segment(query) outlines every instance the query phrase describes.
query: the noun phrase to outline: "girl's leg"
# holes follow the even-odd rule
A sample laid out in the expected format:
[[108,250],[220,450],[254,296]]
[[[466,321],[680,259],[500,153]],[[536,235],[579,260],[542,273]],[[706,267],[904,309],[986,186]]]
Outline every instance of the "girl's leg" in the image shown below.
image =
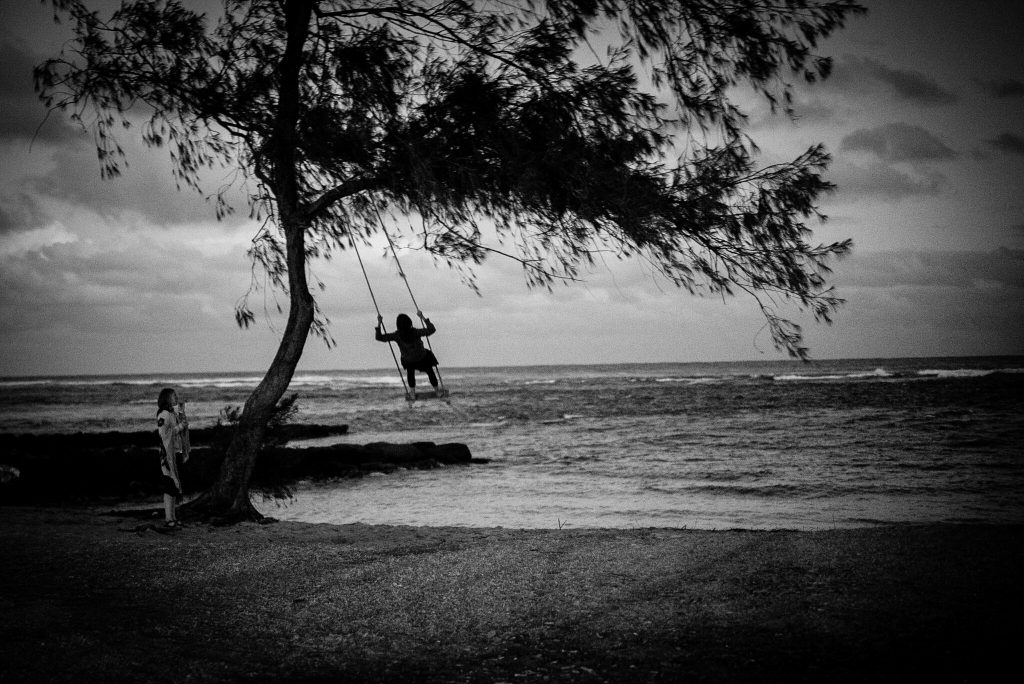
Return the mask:
[[410,366],[407,370],[407,379],[409,388],[414,390],[416,386],[415,369]]
[[174,521],[176,517],[175,512],[175,497],[165,493],[163,496],[164,501],[165,521],[168,522]]
[[428,366],[425,370],[428,377],[430,384],[436,389],[438,386],[438,381],[433,368]]

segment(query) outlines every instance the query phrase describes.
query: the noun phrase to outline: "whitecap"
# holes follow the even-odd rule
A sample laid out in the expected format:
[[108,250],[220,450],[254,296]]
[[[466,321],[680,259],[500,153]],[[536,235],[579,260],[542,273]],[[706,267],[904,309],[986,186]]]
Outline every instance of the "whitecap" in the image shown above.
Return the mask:
[[983,377],[996,372],[988,369],[924,369],[917,372],[919,376],[943,378],[964,378]]
[[850,376],[836,375],[814,375],[793,374],[789,375],[784,375],[774,376],[775,381],[806,381],[839,380],[847,379]]

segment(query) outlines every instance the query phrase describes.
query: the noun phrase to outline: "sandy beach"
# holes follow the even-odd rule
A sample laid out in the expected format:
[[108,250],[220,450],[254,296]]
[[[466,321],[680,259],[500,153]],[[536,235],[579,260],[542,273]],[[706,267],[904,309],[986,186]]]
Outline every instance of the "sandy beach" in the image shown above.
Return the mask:
[[997,673],[1017,663],[1024,592],[1018,579],[1024,558],[1024,528],[993,526],[907,526],[831,531],[533,530],[316,525],[285,522],[217,527],[195,524],[170,534],[96,508],[37,508],[0,506],[0,650],[0,681],[523,681],[994,681]]

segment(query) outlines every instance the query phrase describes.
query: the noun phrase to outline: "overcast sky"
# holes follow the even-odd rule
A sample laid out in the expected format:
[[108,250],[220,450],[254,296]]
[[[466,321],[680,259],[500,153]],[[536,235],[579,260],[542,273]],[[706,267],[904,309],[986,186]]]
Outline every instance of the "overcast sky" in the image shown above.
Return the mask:
[[[836,264],[834,282],[847,302],[831,327],[803,320],[812,356],[819,358],[1023,354],[1024,344],[1024,51],[1019,42],[1024,10],[1020,1],[878,0],[821,49],[837,59],[833,77],[821,85],[798,88],[797,121],[769,114],[750,101],[751,131],[762,149],[764,164],[791,158],[820,141],[835,157],[828,176],[840,187],[821,204],[830,221],[815,228],[815,242],[853,238],[854,255]],[[38,0],[0,0],[0,347],[0,376],[258,370],[268,367],[282,325],[273,296],[254,298],[257,326],[239,331],[232,316],[236,301],[248,290],[253,273],[244,252],[258,227],[244,215],[217,223],[211,207],[193,193],[176,191],[161,150],[149,152],[127,139],[132,167],[120,180],[102,182],[91,138],[46,113],[33,94],[30,67],[59,50],[63,35]],[[433,347],[446,366],[765,359],[785,358],[774,349],[755,304],[746,298],[693,298],[634,263],[608,262],[586,275],[586,282],[548,292],[527,289],[517,264],[492,259],[478,269],[479,297],[452,272],[419,251],[399,253],[418,302],[438,328]],[[371,338],[376,314],[353,253],[344,253],[312,269],[326,287],[318,298],[331,323],[336,349],[311,339],[299,370],[381,368],[392,363],[386,348]],[[363,252],[378,301],[388,319],[413,308],[395,268],[377,248]]]

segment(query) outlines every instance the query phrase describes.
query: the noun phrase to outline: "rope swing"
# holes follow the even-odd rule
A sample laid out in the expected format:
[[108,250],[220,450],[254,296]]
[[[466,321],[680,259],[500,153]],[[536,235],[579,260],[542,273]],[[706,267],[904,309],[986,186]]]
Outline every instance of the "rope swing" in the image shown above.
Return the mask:
[[[355,251],[379,320],[382,320],[382,316],[365,268],[355,240],[353,239],[351,242]],[[405,392],[406,397],[412,397],[408,387],[392,342],[388,341],[388,345]],[[383,322],[380,325],[382,332],[386,332]]]
[[[421,324],[425,323],[425,319],[415,297],[406,274],[402,266],[394,243],[386,228],[378,210],[373,207],[383,232],[387,239],[390,250],[397,267],[399,275],[404,282],[415,310],[421,321]],[[355,239],[351,241],[379,320],[383,320],[381,312]],[[394,349],[393,343],[389,339],[388,344],[408,401],[412,401],[412,393],[407,383],[400,363]],[[438,382],[437,393],[438,398],[444,397],[448,394],[438,365],[434,366]],[[429,336],[424,336],[427,348],[433,356],[433,351]],[[381,332],[386,334],[386,330],[382,322],[380,323]]]

